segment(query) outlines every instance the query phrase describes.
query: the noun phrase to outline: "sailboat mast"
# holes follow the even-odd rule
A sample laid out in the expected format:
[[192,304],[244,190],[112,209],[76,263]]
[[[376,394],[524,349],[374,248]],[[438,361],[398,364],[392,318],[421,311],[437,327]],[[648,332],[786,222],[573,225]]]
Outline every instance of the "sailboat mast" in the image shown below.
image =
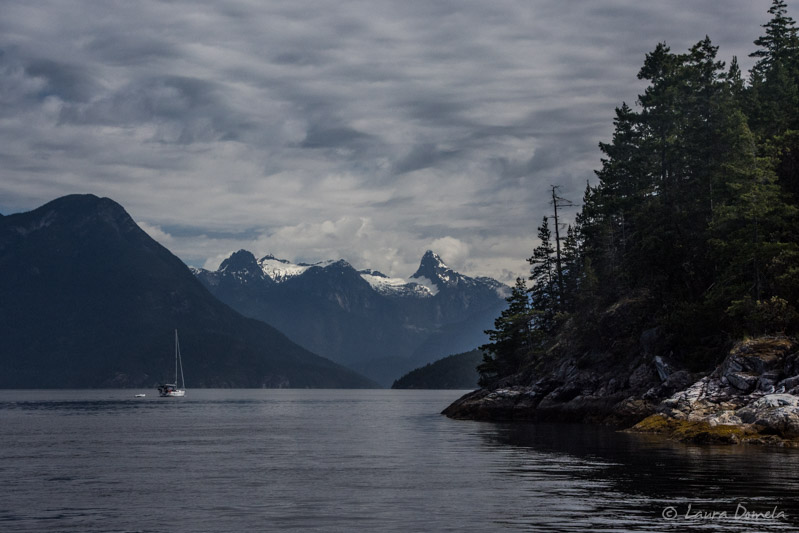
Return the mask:
[[178,364],[180,365],[181,389],[185,389],[185,380],[182,367],[182,359],[180,356],[179,343],[178,339],[177,330],[175,330],[176,352],[176,372],[175,383],[177,387],[177,376]]
[[177,379],[178,373],[178,359],[179,349],[178,336],[177,329],[175,329],[175,381],[174,381],[176,388],[178,383]]

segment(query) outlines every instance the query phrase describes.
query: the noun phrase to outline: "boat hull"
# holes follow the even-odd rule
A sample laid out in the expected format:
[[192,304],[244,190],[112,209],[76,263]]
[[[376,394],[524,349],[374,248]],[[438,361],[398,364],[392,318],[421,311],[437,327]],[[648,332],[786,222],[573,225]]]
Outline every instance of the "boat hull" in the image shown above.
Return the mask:
[[173,385],[163,385],[158,387],[159,397],[181,397],[185,396],[185,389],[179,389]]

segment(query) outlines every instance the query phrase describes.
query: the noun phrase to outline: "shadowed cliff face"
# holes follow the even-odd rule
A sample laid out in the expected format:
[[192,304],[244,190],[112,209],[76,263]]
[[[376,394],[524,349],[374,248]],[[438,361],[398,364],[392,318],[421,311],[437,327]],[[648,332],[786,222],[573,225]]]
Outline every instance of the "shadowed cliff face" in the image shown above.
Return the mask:
[[180,330],[188,386],[365,386],[370,382],[299,347],[267,325],[243,317],[211,296],[182,262],[140,229],[122,207],[109,199],[86,195],[74,195],[57,199],[33,211],[0,218],[0,339],[0,387],[149,387],[170,376],[173,329]]

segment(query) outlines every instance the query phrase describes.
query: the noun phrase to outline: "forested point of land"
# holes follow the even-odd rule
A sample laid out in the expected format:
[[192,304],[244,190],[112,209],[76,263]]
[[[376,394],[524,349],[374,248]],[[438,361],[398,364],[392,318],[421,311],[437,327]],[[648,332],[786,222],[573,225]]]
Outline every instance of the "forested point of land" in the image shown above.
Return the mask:
[[392,389],[473,389],[477,386],[479,377],[475,368],[482,359],[482,353],[478,350],[473,350],[469,352],[449,356],[413,370],[393,382]]
[[[532,273],[528,280],[518,279],[508,299],[508,307],[496,321],[479,368],[482,386],[490,387],[509,377],[543,365],[554,344],[569,342],[575,350],[608,349],[644,331],[655,331],[674,360],[693,371],[706,371],[722,360],[733,343],[745,337],[775,333],[796,334],[799,324],[799,35],[784,0],[773,0],[767,22],[750,55],[756,62],[745,78],[735,58],[727,65],[717,58],[718,49],[707,36],[684,53],[673,52],[666,43],[660,43],[647,55],[637,77],[649,83],[633,106],[623,103],[616,109],[612,139],[599,145],[602,157],[595,184],[588,184],[574,223],[565,228],[560,221],[569,204],[556,185],[552,189],[552,214],[545,217],[537,231],[540,242],[529,258]],[[617,319],[611,332],[603,321],[615,306],[635,309],[631,328],[620,327]]]

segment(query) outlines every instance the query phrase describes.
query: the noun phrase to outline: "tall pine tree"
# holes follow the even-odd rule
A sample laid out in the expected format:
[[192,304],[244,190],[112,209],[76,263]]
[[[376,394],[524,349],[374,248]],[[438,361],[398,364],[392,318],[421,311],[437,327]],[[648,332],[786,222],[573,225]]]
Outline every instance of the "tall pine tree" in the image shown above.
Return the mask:
[[480,386],[486,386],[492,383],[498,378],[518,372],[529,359],[535,343],[539,336],[538,332],[534,331],[533,320],[534,312],[531,306],[525,281],[518,277],[516,283],[507,299],[508,306],[494,322],[494,329],[486,331],[490,342],[479,347],[484,352],[483,361],[477,368],[480,375]]
[[540,243],[534,250],[532,255],[528,260],[531,266],[531,274],[529,279],[533,282],[530,290],[532,307],[536,312],[535,324],[536,328],[545,332],[553,331],[555,324],[555,317],[560,306],[560,292],[558,288],[556,259],[555,255],[556,251],[552,239],[552,234],[549,228],[548,217],[546,215],[538,229],[538,238]]

